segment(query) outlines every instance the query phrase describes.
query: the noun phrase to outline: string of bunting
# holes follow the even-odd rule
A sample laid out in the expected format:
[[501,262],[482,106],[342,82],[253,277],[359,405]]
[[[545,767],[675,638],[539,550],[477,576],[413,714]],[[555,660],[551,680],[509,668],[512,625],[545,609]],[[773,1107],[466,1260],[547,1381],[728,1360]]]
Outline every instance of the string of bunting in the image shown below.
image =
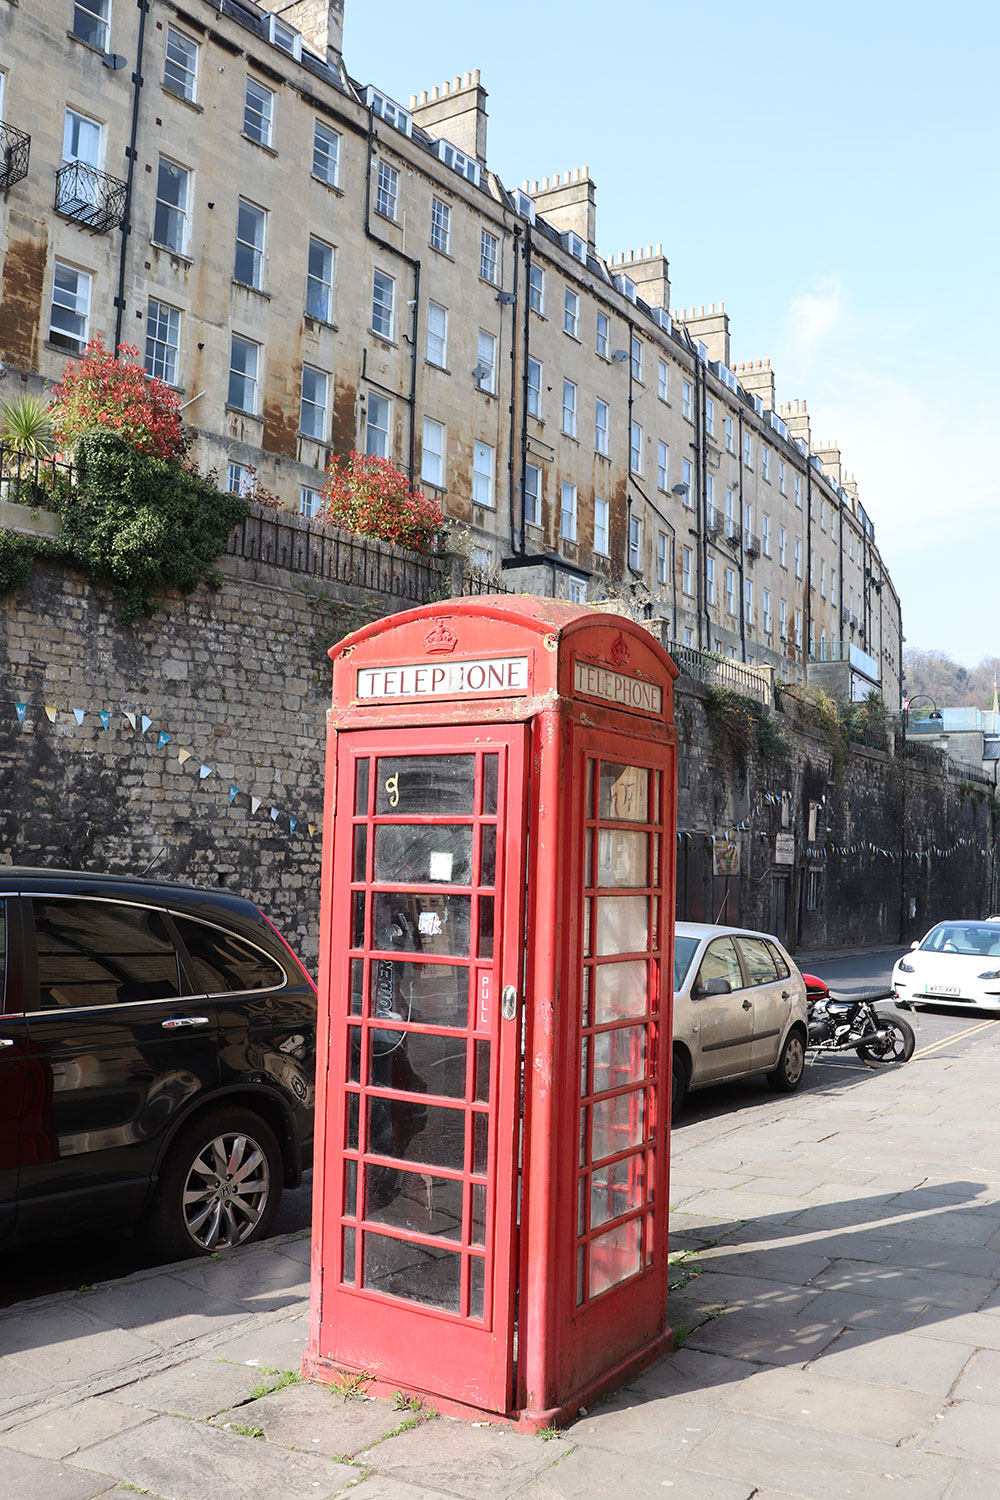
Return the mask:
[[[47,704],[41,707],[45,718],[51,725],[71,717],[78,727],[82,727],[88,715],[96,715],[105,733],[112,733],[112,721],[118,717],[143,739],[151,729],[156,730],[155,749],[166,752],[169,745],[174,747],[169,753],[181,764],[198,761],[198,778],[203,782],[217,773],[215,767],[203,761],[192,751],[179,745],[165,728],[156,729],[155,721],[144,713],[128,709],[102,709],[96,710],[73,707],[67,709]],[[236,782],[230,781],[228,788],[228,806],[232,807],[241,796],[245,797],[251,816],[255,816],[267,800],[247,793]],[[12,705],[21,730],[33,723],[32,713],[37,715],[37,707],[25,701],[8,700]],[[290,836],[302,822],[301,818],[276,805],[268,805],[270,819],[276,824],[281,820],[287,821]],[[317,833],[317,822],[309,821],[305,825],[311,838]]]

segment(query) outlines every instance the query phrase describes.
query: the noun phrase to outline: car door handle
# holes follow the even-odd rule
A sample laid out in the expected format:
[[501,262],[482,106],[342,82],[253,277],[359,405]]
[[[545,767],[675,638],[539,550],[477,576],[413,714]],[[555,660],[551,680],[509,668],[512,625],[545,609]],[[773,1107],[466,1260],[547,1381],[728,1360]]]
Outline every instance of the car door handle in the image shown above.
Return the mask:
[[790,992],[784,989],[781,993],[781,997],[784,1001],[790,999]]
[[10,1038],[0,1038],[0,1048],[12,1048],[16,1043]]
[[162,1029],[172,1029],[197,1027],[209,1024],[209,1018],[205,1016],[192,1016],[188,1017],[178,1017],[167,1019],[161,1023]]
[[742,1003],[742,1007],[744,1010],[748,1010],[752,1009],[752,1002],[749,998],[745,998]]

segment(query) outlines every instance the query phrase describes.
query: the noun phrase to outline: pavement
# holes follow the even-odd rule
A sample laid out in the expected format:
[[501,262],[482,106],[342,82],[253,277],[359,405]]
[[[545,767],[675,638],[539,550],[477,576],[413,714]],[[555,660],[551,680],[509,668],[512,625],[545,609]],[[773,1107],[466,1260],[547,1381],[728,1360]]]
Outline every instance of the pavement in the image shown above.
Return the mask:
[[819,1061],[807,1091],[787,1099],[744,1085],[728,1111],[700,1117],[696,1100],[673,1136],[670,1318],[676,1351],[553,1437],[452,1420],[399,1403],[302,1383],[297,1376],[307,1331],[309,1239],[295,1234],[212,1259],[141,1271],[121,1280],[27,1301],[0,1313],[0,1498],[8,1500],[123,1500],[139,1492],[166,1500],[323,1500],[350,1492],[358,1500],[647,1500],[1000,1500],[1000,1025],[991,1025],[891,1072],[869,1071],[859,1062]]

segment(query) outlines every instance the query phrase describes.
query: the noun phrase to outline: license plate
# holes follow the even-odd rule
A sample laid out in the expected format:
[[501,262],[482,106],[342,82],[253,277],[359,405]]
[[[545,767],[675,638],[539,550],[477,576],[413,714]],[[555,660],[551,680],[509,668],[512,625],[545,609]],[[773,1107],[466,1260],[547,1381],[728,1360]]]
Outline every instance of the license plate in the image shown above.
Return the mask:
[[925,985],[924,994],[931,996],[958,996],[962,993],[960,987],[950,986],[937,986]]

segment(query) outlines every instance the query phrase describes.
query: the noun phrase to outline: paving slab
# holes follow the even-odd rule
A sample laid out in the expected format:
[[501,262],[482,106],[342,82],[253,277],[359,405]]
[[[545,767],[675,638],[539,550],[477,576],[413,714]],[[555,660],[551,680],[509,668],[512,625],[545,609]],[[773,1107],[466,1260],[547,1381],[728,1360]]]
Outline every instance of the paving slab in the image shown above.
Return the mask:
[[736,1413],[713,1430],[710,1440],[699,1445],[688,1461],[689,1467],[724,1478],[750,1479],[776,1495],[821,1500],[922,1500],[943,1500],[957,1468],[955,1459],[842,1433],[826,1434],[787,1422]]
[[932,1424],[940,1406],[939,1397],[883,1388],[874,1400],[871,1386],[825,1375],[821,1363],[809,1369],[768,1368],[751,1371],[745,1381],[722,1386],[716,1394],[716,1406],[793,1422],[798,1426],[876,1439],[893,1445],[908,1441]]
[[974,1353],[974,1348],[968,1344],[918,1337],[911,1333],[873,1335],[870,1331],[852,1330],[844,1333],[838,1341],[823,1352],[816,1366],[823,1374],[906,1391],[915,1391],[939,1397],[946,1396]]
[[[188,1261],[173,1271],[176,1277],[202,1294],[257,1312],[278,1312],[308,1297],[310,1287],[308,1267],[297,1260],[271,1251],[263,1246],[228,1252],[218,1263],[203,1259]],[[258,1250],[250,1274],[246,1258],[254,1249]]]
[[1000,1494],[1000,1441],[1000,1424],[997,1420],[997,1405],[964,1400],[950,1405],[928,1435],[917,1445],[929,1452],[952,1455],[957,1458],[985,1465],[994,1465],[996,1493]]
[[[759,1494],[751,1482],[741,1479],[725,1480],[675,1467],[666,1472],[660,1464],[600,1450],[579,1448],[563,1456],[542,1474],[512,1493],[512,1500],[666,1500],[750,1500]],[[362,1500],[364,1487],[352,1493],[352,1500]]]
[[800,1285],[812,1282],[828,1269],[830,1262],[824,1254],[779,1246],[757,1249],[741,1249],[727,1244],[702,1251],[698,1259],[714,1272],[756,1277],[785,1284]]
[[120,1329],[142,1329],[144,1337],[163,1349],[169,1349],[209,1333],[220,1332],[248,1315],[245,1307],[191,1285],[176,1273],[162,1274],[128,1279],[97,1290],[88,1299],[88,1311],[92,1316]]
[[966,1400],[1000,1406],[1000,1352],[993,1350],[983,1350],[974,1355],[951,1393],[955,1400]]
[[964,1276],[949,1272],[848,1260],[837,1260],[825,1271],[816,1277],[813,1283],[817,1291],[845,1291],[867,1296],[872,1300],[906,1300],[918,1296],[938,1307],[964,1311],[978,1309],[994,1289],[995,1282],[987,1278]]
[[946,1500],[996,1500],[1000,1492],[1000,1486],[996,1469],[964,1461],[959,1463],[955,1477],[950,1488],[947,1492]]
[[144,1422],[155,1414],[150,1410],[138,1407],[128,1408],[106,1397],[92,1397],[68,1406],[54,1402],[44,1403],[40,1411],[36,1406],[32,1419],[0,1436],[0,1446],[47,1458],[65,1458],[77,1450]]
[[268,1442],[303,1451],[335,1457],[346,1455],[352,1458],[362,1450],[380,1442],[413,1415],[407,1409],[396,1410],[390,1401],[364,1397],[346,1400],[328,1387],[304,1383],[285,1387],[267,1396],[263,1396],[229,1415],[228,1420],[260,1426]]
[[816,1323],[804,1318],[800,1321],[761,1314],[751,1310],[737,1310],[720,1316],[693,1330],[685,1343],[695,1349],[769,1365],[802,1365],[813,1359],[845,1330],[841,1323]]
[[252,1327],[231,1337],[225,1337],[214,1344],[213,1353],[220,1358],[265,1369],[300,1371],[309,1333],[308,1302],[297,1315],[274,1321],[256,1320]]
[[817,1292],[801,1310],[808,1318],[824,1322],[840,1322],[847,1328],[878,1329],[893,1332],[904,1332],[927,1308],[927,1300],[919,1295],[901,1300],[874,1300],[862,1290],[858,1292],[846,1291]]
[[181,1363],[121,1387],[114,1392],[114,1400],[127,1405],[136,1405],[156,1413],[169,1413],[195,1419],[205,1419],[246,1401],[252,1388],[262,1379],[261,1372],[244,1365],[228,1363],[218,1358],[202,1356]]
[[107,1479],[72,1468],[57,1460],[10,1451],[2,1454],[2,1493],[7,1500],[61,1500],[89,1500],[106,1492]]
[[797,1312],[816,1296],[812,1289],[761,1278],[736,1274],[718,1274],[713,1270],[706,1269],[675,1289],[674,1296],[682,1296],[686,1301],[709,1306],[727,1305],[732,1308],[752,1306],[764,1311],[774,1308],[791,1315]]
[[958,1273],[977,1278],[1000,1279],[1000,1255],[994,1248],[974,1246],[958,1246],[928,1239],[914,1239],[902,1242],[892,1252],[888,1259],[891,1264],[912,1268]]
[[350,1500],[454,1500],[454,1495],[450,1496],[441,1491],[413,1485],[397,1479],[385,1476],[373,1475],[363,1480],[350,1490]]
[[985,1349],[1000,1350],[1000,1319],[995,1312],[956,1313],[946,1309],[929,1308],[915,1320],[910,1330],[913,1335],[926,1340],[937,1339],[954,1340]]
[[75,1455],[76,1466],[173,1500],[256,1500],[269,1492],[282,1500],[308,1500],[337,1495],[360,1477],[358,1469],[322,1456],[293,1452],[254,1438],[244,1437],[172,1416],[160,1416],[137,1428]]
[[660,1465],[662,1472],[669,1473],[676,1464],[684,1463],[690,1450],[711,1433],[726,1414],[707,1404],[691,1401],[680,1403],[669,1397],[640,1396],[630,1390],[603,1403],[567,1430],[567,1437],[579,1446],[600,1448],[628,1455],[639,1455]]
[[549,1468],[556,1461],[558,1440],[547,1442],[538,1437],[494,1426],[478,1426],[441,1417],[358,1453],[357,1460],[381,1475],[402,1479],[409,1483],[476,1500],[507,1500],[529,1481]]

